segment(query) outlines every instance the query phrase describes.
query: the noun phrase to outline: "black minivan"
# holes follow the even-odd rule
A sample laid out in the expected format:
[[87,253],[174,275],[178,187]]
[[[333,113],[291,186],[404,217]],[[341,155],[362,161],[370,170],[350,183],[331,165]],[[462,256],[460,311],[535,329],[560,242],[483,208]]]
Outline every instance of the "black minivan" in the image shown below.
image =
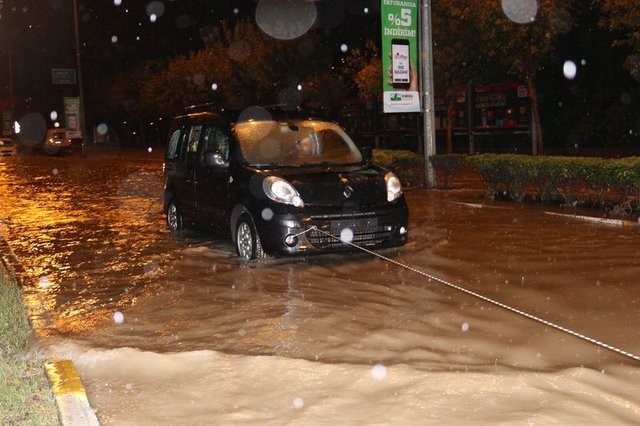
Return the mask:
[[391,172],[371,163],[371,149],[361,150],[337,123],[303,114],[252,107],[242,112],[193,108],[173,120],[169,134],[164,167],[164,190],[163,203],[168,228],[176,232],[189,225],[226,229],[235,245],[239,256],[246,259],[254,259],[269,255],[285,255],[353,250],[356,246],[370,248],[401,246],[407,242],[408,211],[399,179]]

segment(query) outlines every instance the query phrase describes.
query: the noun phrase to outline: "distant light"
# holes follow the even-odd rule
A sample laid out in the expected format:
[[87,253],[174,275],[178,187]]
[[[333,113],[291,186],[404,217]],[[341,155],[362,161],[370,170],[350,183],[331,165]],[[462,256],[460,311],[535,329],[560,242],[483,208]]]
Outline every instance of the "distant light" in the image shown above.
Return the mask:
[[122,0],[114,0],[114,6],[120,6],[122,4]]
[[218,87],[217,83],[213,83],[211,84],[211,88],[213,91],[217,91]]
[[60,123],[59,122],[55,122],[54,125],[55,128],[59,128],[60,127]]
[[147,153],[152,153],[153,152],[153,148],[152,147],[148,147],[147,151],[149,152]]
[[111,38],[111,42],[114,44],[118,42],[118,38],[117,35],[113,35]]
[[298,84],[297,86],[297,90],[300,91],[302,91],[302,84]]
[[364,13],[367,14],[369,13],[369,8],[367,7],[364,8]]
[[346,53],[348,50],[348,45],[345,43],[343,43],[340,47],[341,52]]
[[157,20],[157,15],[153,14],[152,13],[149,17],[150,22],[155,23]]
[[581,61],[581,65],[584,66],[586,66],[586,62],[587,63],[585,59],[582,59]]
[[234,8],[233,12],[235,15],[239,14],[239,10],[238,8]]
[[50,118],[52,121],[56,121],[58,117],[58,115],[57,110],[56,112],[55,110],[50,112]]
[[15,121],[14,124],[14,133],[18,134],[19,132],[20,134],[21,129],[20,125],[18,121]]

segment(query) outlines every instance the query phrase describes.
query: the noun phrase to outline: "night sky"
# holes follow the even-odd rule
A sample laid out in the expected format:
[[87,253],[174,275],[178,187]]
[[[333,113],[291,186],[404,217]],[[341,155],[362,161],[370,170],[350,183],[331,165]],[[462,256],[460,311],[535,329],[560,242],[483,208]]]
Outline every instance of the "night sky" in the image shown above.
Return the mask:
[[[129,69],[147,59],[154,59],[173,56],[202,48],[204,39],[224,21],[232,22],[244,18],[255,19],[257,0],[230,1],[226,0],[90,0],[77,0],[84,88],[99,79],[107,79],[117,71]],[[75,42],[72,0],[0,0],[0,64],[0,102],[3,109],[7,107],[12,85],[16,110],[20,113],[32,110],[43,112],[50,108],[60,108],[62,97],[76,95],[76,85],[52,85],[51,68],[76,68]],[[379,1],[363,0],[357,1],[323,0],[316,2],[317,14],[315,25],[338,46],[342,42],[357,43],[375,31],[378,24]],[[287,3],[289,0],[267,0],[275,3]]]

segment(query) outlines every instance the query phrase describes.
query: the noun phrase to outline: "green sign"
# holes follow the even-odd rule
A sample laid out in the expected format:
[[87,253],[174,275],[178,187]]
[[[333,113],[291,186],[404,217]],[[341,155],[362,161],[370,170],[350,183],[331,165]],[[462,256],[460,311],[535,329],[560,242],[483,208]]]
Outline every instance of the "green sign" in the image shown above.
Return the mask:
[[420,112],[418,44],[418,0],[382,0],[381,6],[382,50],[383,100],[384,112]]

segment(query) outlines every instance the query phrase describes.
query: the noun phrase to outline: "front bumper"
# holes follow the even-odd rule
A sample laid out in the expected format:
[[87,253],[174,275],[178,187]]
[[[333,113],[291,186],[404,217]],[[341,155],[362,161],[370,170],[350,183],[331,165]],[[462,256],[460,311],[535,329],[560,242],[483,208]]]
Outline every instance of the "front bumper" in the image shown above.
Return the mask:
[[291,255],[296,254],[334,252],[355,250],[357,246],[367,248],[378,248],[400,246],[406,243],[408,235],[408,213],[405,203],[397,203],[382,210],[352,213],[334,213],[317,211],[305,214],[276,214],[267,219],[260,217],[256,224],[263,248],[269,254]]

